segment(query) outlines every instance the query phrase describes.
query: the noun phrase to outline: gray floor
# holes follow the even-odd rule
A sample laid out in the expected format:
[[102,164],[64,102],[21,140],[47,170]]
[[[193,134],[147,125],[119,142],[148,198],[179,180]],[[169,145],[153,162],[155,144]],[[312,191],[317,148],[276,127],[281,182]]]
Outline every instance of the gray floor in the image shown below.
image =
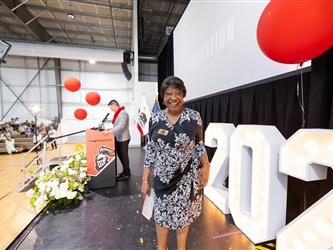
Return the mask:
[[[84,201],[70,208],[48,213],[43,216],[23,241],[18,249],[156,249],[155,223],[147,220],[140,213],[144,200],[139,196],[142,171],[144,152],[141,148],[130,148],[130,155],[132,175],[129,181],[119,182],[115,188],[102,189],[89,192]],[[210,201],[205,198],[204,201],[203,212],[199,219],[193,223],[190,229],[188,240],[188,249],[253,249],[252,243],[234,226],[230,215],[226,216],[221,213]],[[176,249],[176,239],[175,232],[171,232],[169,236],[169,249]]]

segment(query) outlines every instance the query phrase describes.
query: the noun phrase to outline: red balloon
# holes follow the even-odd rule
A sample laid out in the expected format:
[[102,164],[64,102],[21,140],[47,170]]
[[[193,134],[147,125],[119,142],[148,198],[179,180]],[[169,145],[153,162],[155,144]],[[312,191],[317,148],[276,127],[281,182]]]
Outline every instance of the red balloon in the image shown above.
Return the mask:
[[96,92],[88,92],[85,97],[87,103],[93,106],[99,104],[100,100],[100,95]]
[[85,109],[79,108],[75,110],[74,115],[78,120],[84,120],[87,116],[87,111]]
[[80,89],[81,85],[80,81],[76,78],[72,76],[71,76],[67,78],[66,78],[64,82],[64,87],[68,90],[72,92],[74,92]]
[[333,45],[333,1],[329,0],[318,0],[314,1],[298,0],[291,0],[287,1],[277,0],[271,0],[264,10],[259,20],[257,31],[257,40],[260,48],[266,56],[277,62],[292,64],[298,64],[312,59],[320,55],[327,50]]

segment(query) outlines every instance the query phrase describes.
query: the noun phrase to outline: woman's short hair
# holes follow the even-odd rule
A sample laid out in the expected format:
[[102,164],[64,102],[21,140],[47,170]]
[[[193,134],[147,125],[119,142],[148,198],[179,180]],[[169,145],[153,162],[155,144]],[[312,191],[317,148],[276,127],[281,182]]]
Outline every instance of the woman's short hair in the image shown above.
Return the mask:
[[112,99],[108,104],[108,106],[115,104],[118,106],[120,106],[118,102],[119,101],[117,101],[114,99]]
[[177,89],[183,92],[183,97],[187,96],[186,95],[186,88],[183,81],[179,78],[175,76],[168,76],[168,77],[163,80],[165,81],[163,81],[160,89],[160,93],[163,99],[166,90],[167,90],[168,87],[172,87]]

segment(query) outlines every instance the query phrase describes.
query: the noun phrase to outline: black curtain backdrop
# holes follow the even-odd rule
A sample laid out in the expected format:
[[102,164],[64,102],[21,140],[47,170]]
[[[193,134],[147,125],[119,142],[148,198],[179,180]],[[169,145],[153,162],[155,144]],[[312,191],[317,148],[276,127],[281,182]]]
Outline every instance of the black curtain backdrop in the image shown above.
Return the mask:
[[160,54],[158,58],[158,87],[159,99],[159,103],[162,109],[166,108],[163,104],[163,101],[160,95],[160,88],[162,83],[165,78],[169,76],[174,75],[174,61],[173,40],[173,31],[169,36],[168,40]]
[[[297,82],[300,82],[300,70],[297,71],[261,81],[237,88],[186,102],[186,106],[201,112],[205,130],[210,122],[232,123],[236,126],[239,124],[250,124],[275,125],[284,136],[288,138],[302,127],[302,114],[297,95]],[[305,128],[333,128],[333,48],[312,61],[312,66],[303,70],[304,101],[306,113],[306,121]],[[289,222],[305,210],[330,190],[333,188],[333,171],[329,168],[327,180],[306,182],[288,176],[287,222]],[[214,153],[216,149],[208,149],[210,159]]]

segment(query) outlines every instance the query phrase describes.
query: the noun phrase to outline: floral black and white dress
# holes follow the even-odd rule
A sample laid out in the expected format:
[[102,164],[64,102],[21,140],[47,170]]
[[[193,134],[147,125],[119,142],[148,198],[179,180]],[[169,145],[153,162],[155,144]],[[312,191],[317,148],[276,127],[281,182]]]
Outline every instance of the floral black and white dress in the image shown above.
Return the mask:
[[202,189],[199,188],[199,181],[200,157],[207,153],[203,141],[202,123],[200,115],[198,112],[185,107],[182,113],[176,123],[173,125],[166,115],[164,111],[153,114],[150,120],[149,135],[149,141],[146,148],[145,167],[154,169],[154,190],[156,195],[154,202],[154,219],[156,223],[163,227],[171,229],[181,229],[191,224],[201,213],[202,201]]

